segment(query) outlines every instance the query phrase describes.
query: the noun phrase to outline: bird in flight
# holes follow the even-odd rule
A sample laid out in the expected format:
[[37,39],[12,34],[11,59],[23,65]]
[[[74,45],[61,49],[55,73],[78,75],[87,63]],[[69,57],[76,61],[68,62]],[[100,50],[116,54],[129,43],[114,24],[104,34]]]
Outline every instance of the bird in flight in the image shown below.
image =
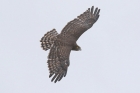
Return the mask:
[[76,42],[83,33],[93,26],[94,23],[98,20],[99,16],[100,9],[96,8],[95,10],[93,5],[91,8],[89,8],[83,13],[73,20],[67,23],[67,24],[62,30],[60,34],[59,35],[55,29],[53,29],[45,34],[41,39],[40,42],[41,42],[41,46],[46,52],[49,48],[50,50],[48,57],[48,61],[47,61],[50,74],[49,77],[52,77],[52,80],[50,81],[54,81],[56,84],[56,82],[61,80],[62,78],[66,76],[68,69],[68,68],[70,64],[69,58],[71,50],[77,51],[81,50],[81,49]]

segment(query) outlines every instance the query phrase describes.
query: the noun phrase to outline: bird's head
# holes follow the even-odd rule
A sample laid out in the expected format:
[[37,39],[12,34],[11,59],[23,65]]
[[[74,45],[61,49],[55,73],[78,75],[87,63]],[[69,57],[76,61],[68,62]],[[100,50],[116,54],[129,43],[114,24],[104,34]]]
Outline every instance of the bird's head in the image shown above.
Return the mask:
[[72,50],[77,51],[81,51],[81,47],[76,44],[77,45],[73,47]]
[[81,51],[81,47],[79,46],[77,46],[76,49],[76,51]]

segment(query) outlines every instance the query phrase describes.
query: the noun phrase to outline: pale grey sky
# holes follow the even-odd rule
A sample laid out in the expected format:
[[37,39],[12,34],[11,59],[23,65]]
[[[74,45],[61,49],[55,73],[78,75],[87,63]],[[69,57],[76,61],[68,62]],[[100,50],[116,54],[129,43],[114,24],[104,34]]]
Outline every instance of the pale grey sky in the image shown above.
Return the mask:
[[[0,93],[140,93],[140,9],[139,0],[73,0],[20,0],[1,0],[0,3],[0,44]],[[44,34],[48,31],[54,28],[60,33],[62,29],[67,23],[75,18],[93,5],[101,9],[100,16],[99,20],[94,24],[94,26],[81,36],[77,43],[82,47],[82,51],[78,52],[71,52],[70,61],[70,66],[66,78],[63,78],[60,82],[52,83],[48,77],[49,73],[47,65],[47,60],[48,52],[43,51],[40,47],[40,43],[39,41]]]

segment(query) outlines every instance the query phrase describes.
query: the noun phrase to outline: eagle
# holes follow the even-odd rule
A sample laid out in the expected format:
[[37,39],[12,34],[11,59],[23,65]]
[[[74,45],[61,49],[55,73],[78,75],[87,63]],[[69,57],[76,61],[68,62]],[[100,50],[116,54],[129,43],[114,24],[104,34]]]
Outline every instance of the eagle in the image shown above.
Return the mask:
[[41,47],[46,51],[50,49],[50,51],[48,57],[48,62],[47,60],[50,75],[48,76],[53,78],[50,80],[55,82],[62,80],[61,79],[67,75],[68,68],[70,65],[70,61],[69,59],[70,53],[72,50],[77,51],[81,50],[81,48],[76,42],[83,33],[93,26],[93,24],[97,21],[99,17],[100,9],[98,9],[98,6],[95,10],[93,5],[91,8],[89,8],[83,13],[73,20],[67,23],[67,24],[62,30],[60,34],[57,33],[56,29],[53,29],[49,31],[42,37],[40,41],[41,43]]

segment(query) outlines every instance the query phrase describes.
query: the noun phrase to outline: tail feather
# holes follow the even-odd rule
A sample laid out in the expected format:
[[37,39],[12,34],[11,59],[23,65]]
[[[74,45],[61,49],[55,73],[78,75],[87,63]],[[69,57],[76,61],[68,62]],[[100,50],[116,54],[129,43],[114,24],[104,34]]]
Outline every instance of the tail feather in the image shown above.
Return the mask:
[[40,43],[41,41],[41,47],[44,49],[42,50],[48,51],[46,50],[50,49],[51,46],[57,38],[58,33],[57,32],[54,28],[53,30],[52,30],[48,32],[41,38]]

